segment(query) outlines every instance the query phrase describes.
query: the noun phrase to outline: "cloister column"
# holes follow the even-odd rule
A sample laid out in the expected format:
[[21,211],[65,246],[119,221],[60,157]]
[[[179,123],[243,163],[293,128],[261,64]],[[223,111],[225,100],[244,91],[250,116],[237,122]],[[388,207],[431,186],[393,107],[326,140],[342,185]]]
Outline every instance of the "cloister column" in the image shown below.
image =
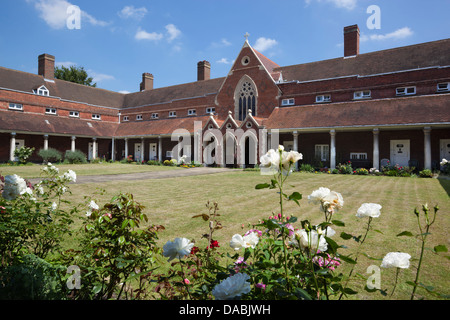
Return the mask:
[[379,130],[380,129],[376,128],[374,129],[373,130],[373,163],[372,167],[378,170],[380,169],[379,162]]
[[10,161],[14,161],[15,159],[14,153],[16,145],[16,133],[14,132],[11,133],[10,144]]
[[115,139],[116,138],[112,137],[111,148],[111,161],[113,161],[114,163],[115,159]]
[[77,137],[73,136],[71,138],[71,150],[73,153],[76,149],[76,145],[75,142],[76,138]]
[[48,140],[49,136],[47,135],[45,135],[43,136],[44,140],[44,150],[48,150]]
[[158,138],[158,161],[161,162],[162,162],[162,138],[160,135]]
[[[298,133],[297,131],[293,131],[293,151],[299,152],[298,151]],[[298,171],[298,162],[296,162],[295,165],[295,170]]]
[[335,169],[336,167],[336,133],[334,129],[333,129],[331,130],[330,131],[331,140],[330,143],[330,169]]
[[425,127],[423,131],[424,131],[424,168],[427,169],[431,170],[432,166],[431,161],[431,141],[430,137],[431,129],[430,127]]
[[140,161],[142,164],[142,161],[145,161],[145,152],[144,141],[144,137],[142,137],[141,140],[141,157]]
[[93,158],[92,160],[95,160],[97,157],[97,138],[94,138],[92,139],[93,143],[93,150],[92,154]]
[[125,159],[129,158],[128,157],[128,139],[126,138],[124,139],[125,143]]

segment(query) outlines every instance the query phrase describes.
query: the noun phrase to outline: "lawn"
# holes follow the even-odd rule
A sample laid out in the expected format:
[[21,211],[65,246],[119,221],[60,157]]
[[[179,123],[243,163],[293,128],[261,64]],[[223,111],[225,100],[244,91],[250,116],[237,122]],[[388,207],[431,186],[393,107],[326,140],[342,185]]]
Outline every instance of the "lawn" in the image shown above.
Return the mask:
[[[177,170],[182,168],[171,166],[155,166],[131,164],[125,164],[117,162],[112,163],[88,164],[79,164],[75,165],[71,164],[54,164],[59,168],[60,172],[64,172],[70,169],[75,170],[77,174],[81,176],[90,175],[108,175],[112,174],[135,173],[154,171],[171,170]],[[42,165],[36,164],[31,164],[29,165],[0,165],[0,174],[4,176],[12,174],[16,174],[26,179],[39,178],[40,176]]]
[[[355,241],[340,239],[338,235],[342,230],[356,236],[363,233],[367,220],[356,218],[355,214],[360,205],[365,202],[374,202],[383,205],[381,217],[374,219],[372,226],[383,233],[371,232],[361,251],[375,259],[382,259],[386,253],[393,251],[407,252],[413,257],[412,266],[400,273],[399,280],[393,299],[410,299],[411,287],[403,283],[413,280],[419,252],[419,241],[412,237],[395,237],[401,232],[407,230],[417,235],[418,229],[414,208],[419,208],[426,203],[431,207],[438,204],[440,208],[427,243],[428,248],[443,244],[449,247],[448,227],[450,220],[450,180],[417,178],[404,178],[376,176],[341,175],[323,174],[293,173],[288,180],[286,193],[297,191],[304,195],[299,207],[292,202],[285,206],[285,214],[295,216],[300,220],[308,219],[313,223],[321,223],[323,218],[316,205],[309,204],[306,197],[314,190],[320,187],[327,187],[342,194],[345,202],[343,209],[336,214],[334,218],[344,222],[346,227],[336,227],[335,241],[347,247],[344,251],[349,254],[355,249]],[[228,172],[210,175],[150,180],[111,182],[99,184],[71,184],[72,194],[69,199],[75,203],[85,201],[84,196],[90,194],[100,205],[119,192],[132,193],[137,201],[145,206],[150,223],[164,225],[166,229],[159,234],[161,248],[167,240],[172,240],[176,237],[184,237],[195,240],[197,245],[206,245],[206,240],[200,238],[209,229],[203,219],[191,219],[194,215],[207,212],[205,205],[208,201],[218,203],[220,216],[224,228],[215,233],[214,238],[218,240],[222,250],[232,253],[228,244],[233,234],[246,232],[252,224],[257,224],[259,220],[278,213],[278,196],[274,189],[255,190],[255,184],[268,182],[270,177],[260,175],[258,172],[232,170]],[[425,261],[421,271],[421,282],[434,287],[436,291],[450,295],[449,260],[435,255],[428,249],[425,254]],[[396,272],[392,269],[381,269],[381,287],[391,293]],[[381,265],[381,260],[372,260],[360,254],[356,272],[369,277],[366,271],[369,265]],[[351,286],[359,292],[355,299],[387,299],[378,293],[370,294],[363,290],[364,280]],[[120,164],[125,170],[151,170],[170,169],[165,167],[126,165]],[[71,166],[79,174],[93,170],[87,167]],[[104,166],[96,172],[121,172],[122,168],[114,168],[110,171]],[[417,291],[428,299],[436,299],[422,289]],[[92,193],[103,188],[106,193],[97,196]]]

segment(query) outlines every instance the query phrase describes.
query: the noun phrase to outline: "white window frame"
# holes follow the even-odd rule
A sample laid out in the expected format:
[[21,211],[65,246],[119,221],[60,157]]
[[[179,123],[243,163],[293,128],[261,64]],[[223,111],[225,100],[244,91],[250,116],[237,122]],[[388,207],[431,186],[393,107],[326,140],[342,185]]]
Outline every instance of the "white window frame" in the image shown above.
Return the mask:
[[287,99],[282,99],[281,105],[284,106],[293,105],[295,104],[295,100],[294,98],[291,98]]
[[196,109],[189,109],[188,111],[188,115],[191,116],[196,115]]
[[361,152],[351,152],[350,155],[350,159],[353,160],[367,160],[368,158],[368,157],[367,153]]
[[80,116],[78,111],[69,111],[69,117],[75,118],[79,118]]
[[9,103],[9,109],[12,110],[18,110],[22,111],[23,110],[23,106],[22,104],[14,103]]
[[367,99],[371,98],[371,91],[369,90],[360,90],[362,91],[358,91],[354,92],[354,99],[358,100],[359,99]]
[[92,114],[92,117],[90,117],[94,120],[101,120],[101,115],[97,114]]
[[49,96],[49,91],[43,84],[42,86],[38,87],[40,88],[34,89],[34,93],[38,95],[45,96]]
[[46,106],[45,113],[46,114],[55,115],[57,114],[57,110],[55,108],[47,107]]
[[169,117],[176,117],[176,111],[169,111]]
[[142,114],[138,114],[140,115],[136,115],[136,120],[140,121],[144,119],[143,118]]
[[446,92],[450,91],[450,82],[445,82],[447,83],[438,83],[437,86],[437,92]]
[[[315,147],[315,156],[317,159],[317,154],[320,153],[319,160],[322,161],[329,161],[330,159],[330,148],[329,144],[316,144]],[[321,150],[318,150],[319,149]]]
[[[410,86],[408,87],[402,87],[396,88],[396,95],[399,96],[413,95],[416,94],[416,87],[414,86]],[[408,92],[412,90],[414,92]]]
[[129,116],[123,116],[123,120],[124,122],[129,121]]
[[151,118],[154,119],[158,119],[159,118],[159,114],[157,113],[152,113]]
[[327,94],[323,95],[317,95],[316,98],[316,103],[322,103],[331,102],[331,96],[330,94]]
[[171,151],[166,151],[166,157],[171,158],[172,158],[173,152]]
[[214,113],[215,113],[215,107],[208,107],[207,106],[206,111],[207,114]]

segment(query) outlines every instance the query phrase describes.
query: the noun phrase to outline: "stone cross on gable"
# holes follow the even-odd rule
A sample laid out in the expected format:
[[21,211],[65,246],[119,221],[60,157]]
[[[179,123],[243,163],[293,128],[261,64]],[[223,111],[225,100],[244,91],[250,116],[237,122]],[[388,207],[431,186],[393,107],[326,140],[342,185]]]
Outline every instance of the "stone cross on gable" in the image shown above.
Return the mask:
[[248,40],[248,38],[250,35],[247,31],[244,36],[246,40],[247,42]]

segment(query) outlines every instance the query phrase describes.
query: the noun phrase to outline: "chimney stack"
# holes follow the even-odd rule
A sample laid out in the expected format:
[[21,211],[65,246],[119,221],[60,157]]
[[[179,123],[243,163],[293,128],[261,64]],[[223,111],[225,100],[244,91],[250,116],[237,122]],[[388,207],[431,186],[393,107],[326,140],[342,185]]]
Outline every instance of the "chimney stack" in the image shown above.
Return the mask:
[[360,31],[358,25],[354,25],[350,26],[344,27],[344,57],[355,56],[359,54],[359,53]]
[[151,90],[153,89],[153,82],[154,78],[152,74],[148,73],[143,73],[142,76],[142,81],[140,84],[140,91]]
[[42,76],[46,79],[52,80],[54,79],[55,67],[55,57],[51,55],[47,54],[41,54],[38,58],[38,74]]
[[198,62],[198,81],[207,80],[211,79],[210,78],[210,74],[211,66],[209,62],[207,61],[202,61]]

